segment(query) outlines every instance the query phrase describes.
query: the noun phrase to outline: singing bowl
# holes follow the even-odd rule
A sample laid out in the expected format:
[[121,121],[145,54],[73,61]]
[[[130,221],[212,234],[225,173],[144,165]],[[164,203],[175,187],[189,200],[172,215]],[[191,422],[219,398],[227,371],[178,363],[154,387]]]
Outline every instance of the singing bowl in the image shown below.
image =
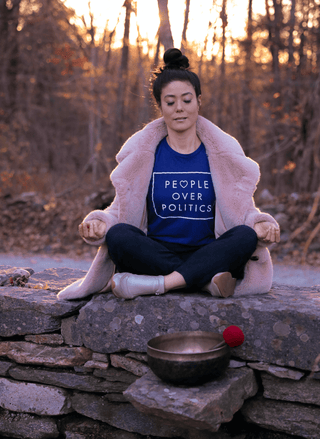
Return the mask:
[[202,384],[220,376],[225,371],[229,364],[231,352],[229,346],[225,344],[219,348],[215,349],[214,346],[223,341],[222,335],[218,333],[203,331],[185,331],[183,332],[174,333],[158,336],[148,341],[147,348],[148,364],[153,372],[162,380],[169,383],[185,385],[191,385]]

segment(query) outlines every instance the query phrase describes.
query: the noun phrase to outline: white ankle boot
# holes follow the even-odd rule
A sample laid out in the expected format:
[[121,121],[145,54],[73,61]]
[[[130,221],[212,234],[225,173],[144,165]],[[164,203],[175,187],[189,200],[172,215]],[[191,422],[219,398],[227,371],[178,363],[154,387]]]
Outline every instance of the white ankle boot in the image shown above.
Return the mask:
[[164,280],[164,276],[160,275],[159,276],[137,275],[129,273],[115,273],[112,279],[112,291],[115,296],[119,298],[132,299],[138,296],[145,295],[153,294],[158,295],[165,293]]

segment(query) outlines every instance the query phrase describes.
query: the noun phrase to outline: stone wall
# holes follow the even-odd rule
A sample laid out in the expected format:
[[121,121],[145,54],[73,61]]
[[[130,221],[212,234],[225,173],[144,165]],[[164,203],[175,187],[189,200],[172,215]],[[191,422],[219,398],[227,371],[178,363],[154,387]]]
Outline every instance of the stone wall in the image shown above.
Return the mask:
[[[198,439],[246,439],[246,431],[234,424],[236,419],[267,430],[297,437],[318,439],[320,435],[320,373],[317,363],[320,359],[320,288],[297,288],[275,285],[268,294],[243,298],[216,299],[204,293],[192,294],[177,292],[161,296],[146,296],[127,301],[117,299],[111,294],[100,294],[81,301],[57,301],[56,296],[57,291],[86,273],[80,270],[52,269],[36,274],[16,272],[14,267],[2,266],[0,272],[0,437],[43,439],[48,438],[87,439],[99,438],[132,439],[151,437]],[[244,345],[232,349],[233,358],[226,373],[215,381],[196,387],[177,387],[161,382],[148,368],[146,354],[147,341],[156,335],[185,330],[207,330],[221,333],[230,324],[240,325],[246,337]]]

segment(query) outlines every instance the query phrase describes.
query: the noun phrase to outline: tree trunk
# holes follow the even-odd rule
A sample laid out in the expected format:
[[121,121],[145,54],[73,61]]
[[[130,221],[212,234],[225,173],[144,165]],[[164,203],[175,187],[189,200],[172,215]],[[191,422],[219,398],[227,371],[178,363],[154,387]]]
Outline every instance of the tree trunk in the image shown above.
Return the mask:
[[282,24],[282,5],[281,0],[273,0],[274,14],[274,23],[273,66],[274,88],[273,102],[275,119],[276,123],[275,122],[276,146],[278,150],[276,157],[276,167],[278,171],[276,175],[276,186],[275,191],[278,195],[282,193],[286,182],[286,175],[280,172],[285,165],[287,160],[285,151],[280,150],[278,138],[281,133],[281,128],[277,122],[281,117],[281,109],[282,97],[279,56],[279,52],[281,45],[280,33]]
[[245,151],[249,156],[250,152],[250,142],[251,136],[250,132],[251,128],[250,126],[251,114],[251,104],[250,85],[252,74],[252,59],[251,61],[252,53],[252,4],[253,0],[248,0],[248,12],[247,31],[247,35],[245,43],[245,67],[244,90],[243,109],[242,113],[241,134],[242,145]]
[[299,190],[304,191],[310,191],[319,185],[319,181],[315,181],[315,176],[318,175],[319,163],[319,147],[320,131],[319,127],[320,111],[320,73],[317,78],[310,87],[310,90],[305,99],[303,107],[302,119],[301,138],[302,145],[300,151],[300,156],[297,161],[297,166],[296,179],[298,183]]
[[297,69],[298,76],[301,77],[303,69],[305,68],[306,60],[305,50],[306,36],[305,34],[306,30],[306,25],[303,20],[300,24],[300,37],[299,52],[298,50],[299,56],[299,63]]
[[139,73],[137,76],[134,87],[131,94],[134,100],[136,99],[136,106],[134,107],[138,109],[138,114],[135,114],[132,126],[131,125],[130,130],[136,128],[137,125],[140,126],[145,123],[149,120],[150,112],[149,98],[148,87],[148,82],[144,73],[143,63],[143,49],[141,43],[142,39],[140,33],[139,27],[137,24],[137,29],[138,35],[136,48],[137,48],[139,59]]
[[160,38],[160,27],[159,27],[157,35],[157,43],[156,50],[154,58],[153,67],[155,70],[158,67],[159,61],[160,43],[161,45]]
[[222,21],[222,49],[221,68],[221,78],[225,79],[225,57],[226,39],[226,35],[227,19],[226,8],[227,4],[227,0],[223,0],[221,14],[220,12],[220,17]]
[[293,38],[293,34],[295,23],[295,16],[296,0],[291,0],[290,19],[289,24],[289,28],[288,49],[288,64],[291,71],[294,63],[294,57]]
[[90,94],[89,117],[88,129],[89,145],[90,160],[92,171],[92,182],[93,186],[96,182],[97,176],[97,158],[95,149],[96,147],[96,102],[95,83],[95,79],[97,63],[97,54],[95,44],[95,28],[93,24],[93,15],[90,9],[91,26],[87,31],[91,38],[90,45],[90,57],[91,67],[92,71],[90,77]]
[[182,53],[186,53],[185,52],[187,44],[186,34],[188,25],[189,17],[190,4],[190,0],[186,0],[186,6],[185,10],[184,23],[182,35],[181,45],[181,49]]
[[201,83],[202,74],[202,70],[204,54],[206,53],[208,41],[208,34],[210,30],[211,26],[211,22],[209,22],[208,30],[205,39],[203,49],[202,48],[200,59],[198,65],[198,76]]
[[218,116],[218,123],[219,127],[223,128],[224,118],[224,106],[225,84],[225,59],[226,37],[227,17],[226,8],[227,4],[227,0],[223,0],[222,4],[222,8],[220,13],[220,17],[222,22],[222,55],[220,69],[220,83],[219,104],[220,106]]
[[317,6],[317,20],[316,39],[317,57],[317,67],[318,73],[320,70],[320,4],[318,5]]
[[17,80],[19,57],[18,32],[17,28],[19,23],[19,16],[21,0],[11,0],[11,9],[9,9],[7,0],[0,0],[0,34],[1,36],[0,47],[1,69],[0,67],[1,81],[0,88],[4,97],[5,118],[7,122],[15,112],[16,107]]
[[296,0],[291,0],[290,18],[289,25],[288,49],[288,54],[287,77],[287,81],[288,85],[285,102],[285,113],[289,114],[292,109],[292,104],[293,106],[295,92],[294,91],[294,82],[293,77],[295,69],[294,66],[295,62],[294,61],[294,52],[293,39],[293,35],[295,24],[295,16]]
[[115,29],[109,33],[109,37],[107,53],[106,57],[105,66],[105,72],[107,72],[108,73],[110,68],[112,51],[112,45],[115,34]]
[[[280,92],[280,78],[279,57],[280,35],[280,30],[281,4],[278,3],[278,0],[273,0],[274,12],[274,18],[272,21],[271,17],[270,8],[268,0],[265,0],[266,11],[267,19],[267,24],[269,45],[272,58],[273,84],[274,94]],[[278,105],[277,98],[272,102],[276,105]]]
[[113,138],[114,144],[114,148],[112,151],[112,157],[114,154],[122,144],[124,140],[124,132],[125,99],[128,80],[129,49],[130,18],[132,8],[131,4],[132,0],[126,0],[124,6],[126,8],[126,12],[124,32],[122,49],[118,88],[117,97],[117,101],[115,113],[114,132]]
[[[274,89],[275,93],[281,93],[280,74],[279,55],[279,51],[281,44],[280,36],[280,32],[282,21],[281,16],[282,18],[282,14],[281,3],[277,0],[273,0],[274,14],[274,20],[273,25],[274,31],[274,35],[272,47],[273,68],[274,82]],[[281,96],[280,94],[279,97],[275,98],[274,101],[277,106],[281,105],[280,104]]]
[[271,105],[273,110],[272,115],[274,119],[273,129],[274,133],[274,141],[273,145],[276,152],[276,155],[274,159],[270,158],[270,167],[278,170],[275,176],[275,190],[276,194],[280,194],[284,183],[284,174],[279,171],[284,167],[286,160],[286,153],[279,150],[279,136],[281,133],[281,128],[277,122],[281,117],[280,111],[281,107],[281,82],[280,75],[279,52],[281,45],[280,32],[282,24],[282,5],[281,0],[272,0],[274,11],[274,16],[272,21],[271,17],[269,1],[265,0],[267,20],[267,26],[269,37],[269,44],[272,61],[273,83]]
[[161,44],[163,45],[165,50],[166,50],[173,47],[174,45],[171,30],[169,18],[168,7],[168,0],[158,0],[158,4],[160,20],[160,30],[159,35]]

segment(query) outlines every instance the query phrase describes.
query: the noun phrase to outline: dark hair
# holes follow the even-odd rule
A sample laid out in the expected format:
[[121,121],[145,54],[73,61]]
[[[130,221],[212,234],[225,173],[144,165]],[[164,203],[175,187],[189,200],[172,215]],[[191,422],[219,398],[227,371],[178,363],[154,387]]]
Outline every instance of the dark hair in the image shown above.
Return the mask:
[[163,88],[169,83],[173,81],[186,81],[190,82],[194,89],[197,97],[201,94],[201,90],[200,81],[197,75],[189,70],[189,61],[187,57],[178,49],[174,48],[169,48],[164,54],[163,58],[165,65],[158,70],[159,71],[154,72],[155,77],[152,88],[154,97],[159,106],[161,102],[161,93]]

